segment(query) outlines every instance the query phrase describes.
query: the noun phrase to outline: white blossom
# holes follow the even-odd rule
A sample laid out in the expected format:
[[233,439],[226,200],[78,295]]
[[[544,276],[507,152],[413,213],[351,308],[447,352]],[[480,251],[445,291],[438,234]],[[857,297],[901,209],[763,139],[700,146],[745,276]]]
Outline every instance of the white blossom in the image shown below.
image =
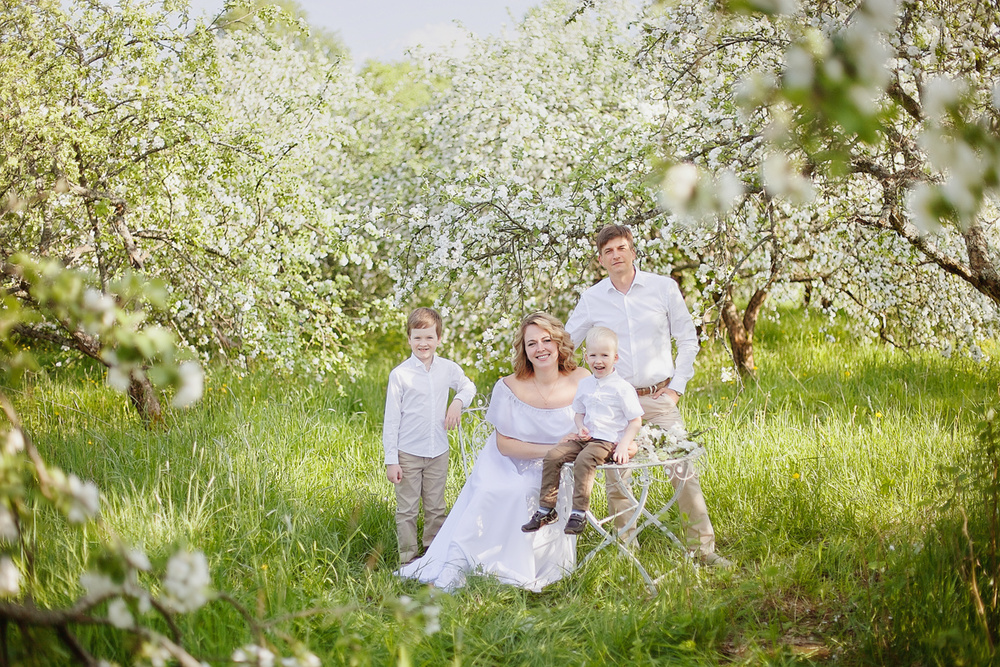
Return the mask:
[[284,667],[321,667],[321,660],[314,654],[307,651],[301,651],[295,655],[283,658],[282,657],[281,664]]
[[81,524],[97,516],[100,511],[100,493],[96,485],[90,481],[84,482],[74,474],[67,475],[59,470],[55,469],[50,472],[54,489],[60,494],[59,503],[71,523]]
[[129,389],[130,383],[130,378],[128,372],[119,365],[113,365],[108,368],[106,381],[109,386],[120,392],[125,392]]
[[10,544],[16,543],[19,537],[19,533],[14,514],[6,504],[0,506],[0,541]]
[[143,645],[139,655],[153,667],[165,667],[172,662],[172,656],[167,648],[159,644],[151,642],[145,642]]
[[126,555],[126,560],[130,567],[142,571],[149,571],[152,567],[151,563],[147,555],[142,551],[138,549],[130,549]]
[[116,584],[107,574],[89,571],[81,574],[79,578],[81,587],[87,592],[88,596],[98,598],[117,592],[121,589],[120,585]]
[[814,65],[813,56],[803,48],[794,45],[785,54],[783,77],[785,84],[788,88],[799,89],[807,89],[812,86],[814,73]]
[[3,556],[0,560],[0,597],[14,597],[20,594],[20,587],[21,575],[20,571],[13,561],[9,556]]
[[4,444],[4,453],[8,455],[14,455],[24,450],[25,443],[22,431],[18,428],[12,428],[7,432]]
[[267,648],[251,644],[235,650],[232,656],[232,662],[238,664],[244,664],[253,665],[256,667],[273,667],[275,662],[275,655]]
[[171,557],[167,564],[163,585],[167,595],[166,602],[176,610],[182,612],[189,612],[197,610],[209,600],[209,588],[211,581],[206,557],[201,551],[191,552],[181,551]]
[[108,605],[108,618],[112,625],[121,629],[128,629],[135,625],[134,619],[125,600],[119,597],[111,601]]
[[964,90],[964,83],[946,76],[936,76],[927,80],[922,90],[921,100],[925,113],[932,119],[940,119],[949,107],[958,101]]
[[699,179],[699,173],[697,167],[690,163],[681,163],[671,166],[666,172],[661,185],[661,190],[665,205],[668,209],[679,212],[685,211],[694,196]]
[[204,371],[199,363],[191,361],[186,361],[180,365],[181,381],[181,385],[174,396],[172,402],[175,407],[187,407],[201,399],[204,389]]

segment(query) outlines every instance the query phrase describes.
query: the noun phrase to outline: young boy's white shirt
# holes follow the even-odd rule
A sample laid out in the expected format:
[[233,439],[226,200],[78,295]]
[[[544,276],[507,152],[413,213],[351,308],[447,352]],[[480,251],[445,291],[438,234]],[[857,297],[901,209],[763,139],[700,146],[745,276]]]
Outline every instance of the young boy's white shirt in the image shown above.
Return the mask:
[[615,443],[619,442],[630,421],[644,414],[634,387],[614,370],[602,379],[592,375],[582,379],[579,384],[572,405],[574,412],[584,415],[583,422],[591,438]]
[[414,354],[391,371],[389,376],[383,430],[383,443],[385,451],[385,465],[397,465],[399,451],[416,456],[431,458],[445,454],[449,449],[447,432],[444,424],[447,411],[449,390],[453,389],[464,407],[469,406],[476,392],[475,386],[456,362],[435,355],[428,369]]

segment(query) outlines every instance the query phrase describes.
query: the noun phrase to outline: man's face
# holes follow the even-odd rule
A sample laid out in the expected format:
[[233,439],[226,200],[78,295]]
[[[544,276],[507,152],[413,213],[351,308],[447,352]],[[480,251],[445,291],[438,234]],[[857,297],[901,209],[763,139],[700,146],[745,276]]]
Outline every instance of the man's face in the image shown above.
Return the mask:
[[634,270],[634,262],[637,255],[626,237],[618,237],[607,242],[599,251],[599,262],[612,278],[631,275]]
[[607,341],[598,341],[595,345],[587,347],[585,354],[585,359],[593,374],[598,378],[604,378],[614,370],[614,366],[618,359],[618,355],[612,344]]
[[432,360],[440,341],[435,327],[432,327],[419,329],[415,328],[410,330],[409,339],[411,350],[417,359],[426,364]]

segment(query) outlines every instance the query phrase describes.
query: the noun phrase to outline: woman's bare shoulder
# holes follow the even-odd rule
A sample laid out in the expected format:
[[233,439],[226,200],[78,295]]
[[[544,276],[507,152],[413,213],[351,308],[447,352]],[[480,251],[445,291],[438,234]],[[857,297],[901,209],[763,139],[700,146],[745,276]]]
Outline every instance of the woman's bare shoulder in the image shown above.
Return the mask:
[[500,378],[499,382],[503,383],[516,397],[523,401],[524,393],[528,387],[528,384],[523,379],[517,378],[515,374],[511,374]]
[[580,366],[575,369],[568,377],[572,378],[575,382],[579,382],[582,378],[587,377],[591,375],[590,371],[586,367]]

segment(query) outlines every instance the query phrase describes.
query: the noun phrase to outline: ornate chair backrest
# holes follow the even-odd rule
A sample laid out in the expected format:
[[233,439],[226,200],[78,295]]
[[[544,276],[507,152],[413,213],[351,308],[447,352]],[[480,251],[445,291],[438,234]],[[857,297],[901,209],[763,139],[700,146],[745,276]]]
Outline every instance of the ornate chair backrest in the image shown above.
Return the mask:
[[485,419],[487,406],[464,409],[462,415],[462,424],[456,431],[461,455],[464,474],[468,477],[476,460],[486,441],[493,430],[493,426]]

